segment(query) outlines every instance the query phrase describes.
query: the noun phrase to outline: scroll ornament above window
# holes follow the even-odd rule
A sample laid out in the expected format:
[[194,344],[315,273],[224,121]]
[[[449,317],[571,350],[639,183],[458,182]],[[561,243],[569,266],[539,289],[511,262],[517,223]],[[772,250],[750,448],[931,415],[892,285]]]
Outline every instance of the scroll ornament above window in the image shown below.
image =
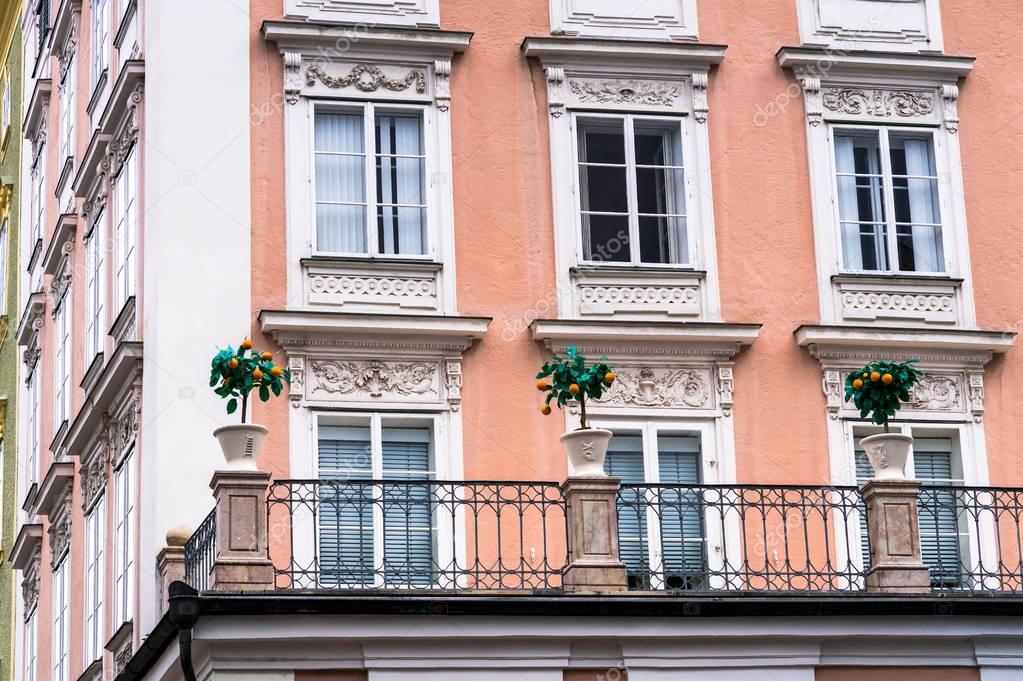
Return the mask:
[[940,88],[921,90],[822,85],[820,77],[805,74],[798,77],[806,103],[806,115],[811,126],[817,126],[826,118],[893,121],[898,120],[939,123],[943,121],[947,132],[957,134],[959,121],[957,105],[959,90],[956,84],[942,84]]
[[564,66],[546,66],[545,71],[548,87],[548,102],[550,115],[557,119],[565,112],[566,106],[597,110],[602,109],[625,109],[631,107],[640,107],[651,110],[691,111],[695,120],[700,123],[706,123],[708,110],[707,88],[709,82],[707,72],[694,72],[687,77],[692,101],[686,101],[686,80],[668,80],[653,78],[601,78],[567,75]]
[[[323,86],[332,90],[343,90],[351,88],[361,93],[368,94],[391,92],[422,96],[428,94],[431,77],[433,81],[433,95],[439,109],[445,112],[449,109],[451,61],[447,59],[437,59],[432,62],[432,72],[426,68],[387,66],[364,63],[354,64],[337,64],[321,60],[310,63],[304,59],[301,53],[285,52],[284,57],[284,89],[285,101],[290,104],[297,104],[304,88]],[[399,68],[399,73],[388,72]],[[336,68],[340,73],[332,73]]]

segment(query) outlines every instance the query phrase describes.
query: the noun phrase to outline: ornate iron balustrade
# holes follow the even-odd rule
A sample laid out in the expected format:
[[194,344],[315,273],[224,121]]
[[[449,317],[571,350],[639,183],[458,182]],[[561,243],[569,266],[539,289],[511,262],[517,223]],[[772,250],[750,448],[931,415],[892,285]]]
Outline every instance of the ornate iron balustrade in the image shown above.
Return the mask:
[[922,489],[919,495],[919,522],[924,561],[930,566],[932,588],[939,591],[982,591],[1023,592],[1023,488],[1002,488],[930,486]]
[[428,480],[322,480],[278,480],[270,486],[267,509],[270,556],[275,572],[276,589],[333,589],[378,588],[497,590],[542,590],[559,588],[567,559],[565,507],[559,484],[546,482],[448,482]]
[[209,576],[213,567],[217,525],[216,520],[216,507],[207,516],[186,543],[184,548],[185,570],[184,581],[199,591],[207,590],[209,583]]
[[864,502],[856,487],[677,485],[622,485],[618,498],[618,524],[622,558],[628,567],[630,588],[699,591],[824,591],[862,589],[865,582],[860,551],[869,551],[866,538],[859,531]]

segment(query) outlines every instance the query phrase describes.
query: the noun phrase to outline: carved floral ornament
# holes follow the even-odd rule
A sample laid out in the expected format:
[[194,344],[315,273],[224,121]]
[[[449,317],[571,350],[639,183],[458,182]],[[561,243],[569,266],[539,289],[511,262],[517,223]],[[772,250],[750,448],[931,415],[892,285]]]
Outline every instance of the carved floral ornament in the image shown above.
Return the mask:
[[617,367],[615,383],[597,405],[603,407],[639,407],[681,409],[713,409],[717,403],[726,417],[732,413],[734,385],[732,364],[723,362],[711,367],[678,368],[674,367]]
[[[905,411],[933,412],[951,414],[972,414],[974,421],[980,423],[983,414],[984,384],[982,371],[970,371],[966,373],[944,374],[926,372],[922,379],[910,392],[910,400],[904,405]],[[823,387],[831,418],[837,419],[843,409],[853,409],[844,400],[844,380],[850,369],[828,369],[824,371]]]
[[438,361],[411,361],[324,359],[293,356],[288,358],[292,379],[289,393],[293,407],[301,407],[306,399],[314,397],[321,400],[364,401],[371,402],[391,400],[407,402],[421,401],[436,404],[441,398],[443,381],[444,397],[453,411],[458,411],[461,402],[462,376],[461,360],[453,357]]
[[41,549],[37,548],[34,553],[23,573],[21,587],[24,606],[24,612],[26,620],[32,615],[38,603],[40,578],[41,556]]
[[[588,78],[567,76],[563,66],[546,66],[545,70],[548,86],[548,105],[551,116],[558,118],[564,114],[566,106],[566,93],[570,93],[577,102],[589,105],[625,106],[634,105],[670,109],[677,109],[685,93],[684,80],[663,80],[651,78]],[[692,95],[692,109],[695,120],[700,123],[706,123],[708,110],[707,88],[709,82],[707,73],[695,72],[688,77]]]
[[68,490],[59,510],[50,516],[51,520],[48,530],[48,535],[51,558],[51,568],[56,569],[68,553],[71,539],[71,497],[70,490]]
[[852,115],[866,115],[885,118],[895,117],[904,118],[911,118],[930,115],[934,110],[934,102],[932,93],[918,91],[847,88],[824,88],[822,97],[824,106],[829,111]]

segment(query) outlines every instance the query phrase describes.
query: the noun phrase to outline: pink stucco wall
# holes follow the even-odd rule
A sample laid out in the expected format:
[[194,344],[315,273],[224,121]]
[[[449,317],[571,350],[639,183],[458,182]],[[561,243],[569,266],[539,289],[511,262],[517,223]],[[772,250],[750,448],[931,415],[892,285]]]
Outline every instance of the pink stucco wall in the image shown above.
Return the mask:
[[977,669],[958,667],[821,667],[816,670],[815,681],[886,681],[897,678],[903,681],[979,681],[980,677]]

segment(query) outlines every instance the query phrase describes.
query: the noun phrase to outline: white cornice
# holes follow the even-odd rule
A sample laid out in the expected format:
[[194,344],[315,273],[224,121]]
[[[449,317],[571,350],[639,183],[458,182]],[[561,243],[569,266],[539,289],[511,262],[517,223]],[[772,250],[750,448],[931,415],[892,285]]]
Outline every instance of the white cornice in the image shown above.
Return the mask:
[[582,352],[618,358],[660,358],[687,359],[695,361],[727,361],[758,338],[760,324],[732,324],[716,322],[593,321],[587,320],[558,319],[534,321],[531,326],[533,338],[555,352],[563,352],[566,347],[575,346]]
[[69,489],[74,477],[74,464],[69,461],[57,461],[52,464],[40,484],[30,515],[39,515],[48,516],[59,507],[58,503]]
[[310,311],[280,311],[264,310],[259,316],[263,333],[272,335],[275,340],[285,346],[314,346],[347,345],[417,349],[464,350],[474,341],[483,338],[490,323],[490,318],[429,315],[387,314],[365,314]]
[[799,346],[808,348],[811,353],[820,359],[850,358],[876,354],[921,355],[921,359],[941,363],[985,364],[993,355],[1006,352],[1014,343],[1016,333],[1011,331],[1001,332],[979,330],[937,329],[915,329],[911,328],[822,325],[804,325],[795,330],[795,337]]
[[646,66],[670,66],[706,70],[711,65],[718,64],[725,58],[726,45],[695,43],[682,43],[624,40],[544,37],[526,37],[521,46],[524,56],[537,58],[546,64],[585,64],[594,62],[603,63],[613,62],[625,64],[638,64]]
[[15,570],[25,570],[41,545],[43,529],[42,524],[36,523],[22,524],[10,553],[9,561]]
[[59,52],[63,50],[64,45],[75,29],[74,23],[80,14],[82,5],[82,0],[62,0],[53,19],[53,26],[50,37],[50,47],[52,56],[57,56]]
[[95,180],[99,176],[101,163],[107,152],[107,146],[112,139],[112,135],[102,133],[97,129],[93,134],[88,147],[80,165],[78,172],[72,183],[72,189],[76,198],[88,198]]
[[52,82],[49,78],[37,80],[32,92],[27,109],[23,125],[24,138],[28,140],[35,140],[40,131],[45,129],[45,114],[48,109],[49,101],[52,88]]
[[132,104],[132,98],[137,88],[143,84],[145,76],[145,66],[142,60],[129,60],[124,63],[115,82],[105,108],[100,118],[99,129],[104,135],[112,135],[116,134],[122,123],[125,116]]
[[846,52],[812,47],[782,47],[776,54],[777,63],[784,68],[807,71],[816,76],[825,79],[874,74],[899,75],[909,77],[923,77],[941,81],[954,81],[969,74],[975,61],[974,57],[910,54],[883,52]]
[[42,319],[46,309],[45,293],[38,291],[31,294],[28,299],[25,309],[22,314],[17,332],[17,340],[19,346],[28,346],[31,341],[33,333],[38,330],[40,325],[36,324],[36,320]]
[[86,396],[85,402],[72,422],[65,440],[65,448],[70,455],[79,455],[90,443],[94,434],[100,432],[104,418],[135,372],[141,370],[143,354],[143,344],[139,342],[121,342]]
[[54,230],[42,261],[43,273],[51,276],[56,274],[63,258],[66,254],[64,246],[70,242],[73,248],[73,239],[76,231],[77,217],[75,213],[63,213],[58,217],[57,224]]
[[262,24],[262,32],[265,39],[277,44],[281,52],[296,52],[308,55],[322,61],[343,60],[351,58],[357,58],[370,53],[404,55],[420,55],[429,59],[465,52],[473,35],[469,32],[439,30],[435,29],[389,28],[370,26],[363,24],[351,25],[339,24],[329,25],[306,22],[267,21]]

